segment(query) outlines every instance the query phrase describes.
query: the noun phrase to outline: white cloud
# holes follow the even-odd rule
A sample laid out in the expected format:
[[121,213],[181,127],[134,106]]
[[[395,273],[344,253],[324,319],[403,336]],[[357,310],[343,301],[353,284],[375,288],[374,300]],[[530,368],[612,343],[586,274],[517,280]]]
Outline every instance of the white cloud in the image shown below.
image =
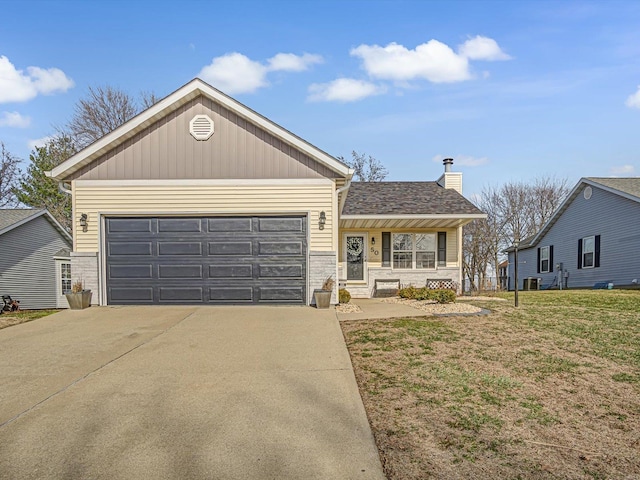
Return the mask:
[[615,166],[610,169],[610,174],[616,176],[626,176],[634,174],[635,170],[635,166],[628,164],[620,166]]
[[236,52],[232,52],[212,59],[212,63],[202,68],[198,76],[228,94],[243,93],[251,93],[268,85],[267,74],[274,71],[282,71],[297,72],[307,70],[311,65],[322,62],[322,56],[305,53],[300,56],[287,53],[279,53],[267,60],[267,64],[252,60],[243,54]]
[[213,59],[211,64],[205,67],[200,71],[199,76],[204,80],[210,83],[215,87],[229,94],[240,93],[249,93],[267,85],[266,77],[267,69],[262,64],[251,60],[243,54],[233,52]]
[[308,87],[309,95],[308,100],[313,101],[328,101],[351,102],[363,99],[370,96],[382,94],[386,91],[386,87],[360,80],[347,78],[340,78],[324,84],[313,84]]
[[35,97],[39,94],[50,94],[58,92],[65,92],[74,86],[74,82],[62,70],[55,68],[45,69],[33,66],[27,67],[26,72],[16,69],[6,56],[0,56],[0,103],[9,102],[21,102],[29,100]]
[[298,72],[308,70],[309,67],[315,64],[319,64],[323,62],[322,56],[318,55],[305,53],[301,56],[289,53],[279,53],[268,60],[269,70],[272,71],[285,71]]
[[48,142],[54,138],[54,137],[50,136],[46,136],[41,138],[29,140],[27,143],[29,150],[35,150],[37,146],[38,147],[43,147]]
[[633,94],[628,97],[625,102],[625,105],[630,108],[636,108],[640,109],[640,86],[638,86],[638,90]]
[[3,112],[0,115],[0,127],[6,127],[27,128],[31,122],[31,118],[27,116],[23,116],[18,112]]
[[[459,155],[453,157],[454,165],[471,167],[475,167],[487,164],[489,161],[488,157],[474,157],[472,156],[459,154]],[[441,154],[438,154],[432,157],[432,161],[437,163],[441,163],[443,159],[448,157]]]
[[362,59],[364,68],[370,76],[375,78],[398,81],[405,81],[419,79],[425,79],[434,83],[440,83],[464,81],[471,78],[467,59],[457,54],[448,46],[436,40],[430,40],[429,42],[419,45],[415,49],[411,50],[397,43],[391,43],[385,47],[374,45],[361,45],[351,50],[351,55]]
[[478,35],[477,37],[471,38],[461,45],[459,46],[458,50],[460,55],[471,60],[499,61],[510,60],[512,57],[503,52],[495,40]]
[[[461,44],[457,53],[449,46],[434,39],[410,49],[400,44],[391,43],[384,47],[377,45],[361,45],[351,50],[349,54],[362,60],[364,70],[372,77],[401,83],[409,81],[422,79],[434,83],[448,83],[469,80],[473,78],[470,69],[469,60],[507,60],[512,58],[504,53],[495,40],[487,37],[477,36]],[[488,72],[484,72],[484,77],[488,76]]]

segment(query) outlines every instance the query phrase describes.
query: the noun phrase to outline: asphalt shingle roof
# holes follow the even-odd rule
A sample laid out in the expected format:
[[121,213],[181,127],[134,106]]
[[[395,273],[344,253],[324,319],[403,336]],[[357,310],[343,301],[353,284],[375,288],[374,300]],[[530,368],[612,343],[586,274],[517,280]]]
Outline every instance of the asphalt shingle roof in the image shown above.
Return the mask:
[[585,177],[592,182],[598,183],[612,189],[618,190],[624,193],[640,198],[640,177],[620,178],[596,177]]
[[471,214],[483,214],[478,208],[455,190],[442,188],[435,180],[427,182],[353,182],[350,187],[343,211],[343,215],[382,215]]
[[37,209],[0,209],[0,231],[15,224],[20,222],[25,219],[35,214],[41,210]]

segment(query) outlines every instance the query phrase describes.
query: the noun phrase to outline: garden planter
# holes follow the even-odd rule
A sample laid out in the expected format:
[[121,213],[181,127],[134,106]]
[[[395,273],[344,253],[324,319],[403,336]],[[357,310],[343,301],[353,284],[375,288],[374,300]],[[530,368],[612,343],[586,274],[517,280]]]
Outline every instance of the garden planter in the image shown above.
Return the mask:
[[328,309],[330,306],[332,291],[316,289],[314,291],[314,295],[316,304],[316,308],[321,309]]
[[66,297],[69,304],[70,309],[84,309],[89,307],[91,302],[92,294],[91,290],[84,290],[81,292],[73,293],[69,293],[65,294]]

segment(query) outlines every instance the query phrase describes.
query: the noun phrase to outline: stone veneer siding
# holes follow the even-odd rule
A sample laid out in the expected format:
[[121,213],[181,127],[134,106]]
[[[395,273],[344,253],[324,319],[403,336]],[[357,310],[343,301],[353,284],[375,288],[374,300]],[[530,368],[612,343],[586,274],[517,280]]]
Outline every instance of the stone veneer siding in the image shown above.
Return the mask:
[[309,251],[309,265],[308,269],[309,283],[309,305],[315,305],[315,301],[313,291],[321,288],[322,284],[327,277],[332,276],[335,281],[335,284],[331,299],[331,304],[337,304],[337,298],[338,283],[337,278],[337,251]]
[[413,285],[417,287],[425,287],[427,279],[450,279],[457,283],[457,293],[460,293],[460,280],[459,267],[451,268],[439,267],[437,271],[427,270],[416,270],[406,271],[396,270],[386,267],[368,268],[368,284],[350,284],[347,282],[346,288],[354,298],[370,298],[374,296],[375,282],[376,279],[399,279],[402,287]]
[[78,281],[82,281],[85,289],[92,291],[91,305],[95,305],[99,304],[100,291],[98,277],[98,252],[71,252],[71,266],[72,284]]

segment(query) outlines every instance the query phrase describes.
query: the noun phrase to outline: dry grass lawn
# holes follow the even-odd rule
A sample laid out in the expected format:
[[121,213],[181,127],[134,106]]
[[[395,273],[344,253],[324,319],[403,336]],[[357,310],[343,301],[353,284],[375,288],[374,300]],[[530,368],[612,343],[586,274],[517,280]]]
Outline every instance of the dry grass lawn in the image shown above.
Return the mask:
[[61,310],[22,310],[24,311],[12,312],[6,312],[0,315],[0,329],[23,323],[47,316],[51,314],[59,312]]
[[521,292],[519,309],[506,302],[472,301],[477,305],[494,311],[489,316],[461,317],[421,317],[392,320],[349,321],[342,324],[360,389],[386,473],[390,479],[633,479],[640,478],[640,291],[614,291]]

